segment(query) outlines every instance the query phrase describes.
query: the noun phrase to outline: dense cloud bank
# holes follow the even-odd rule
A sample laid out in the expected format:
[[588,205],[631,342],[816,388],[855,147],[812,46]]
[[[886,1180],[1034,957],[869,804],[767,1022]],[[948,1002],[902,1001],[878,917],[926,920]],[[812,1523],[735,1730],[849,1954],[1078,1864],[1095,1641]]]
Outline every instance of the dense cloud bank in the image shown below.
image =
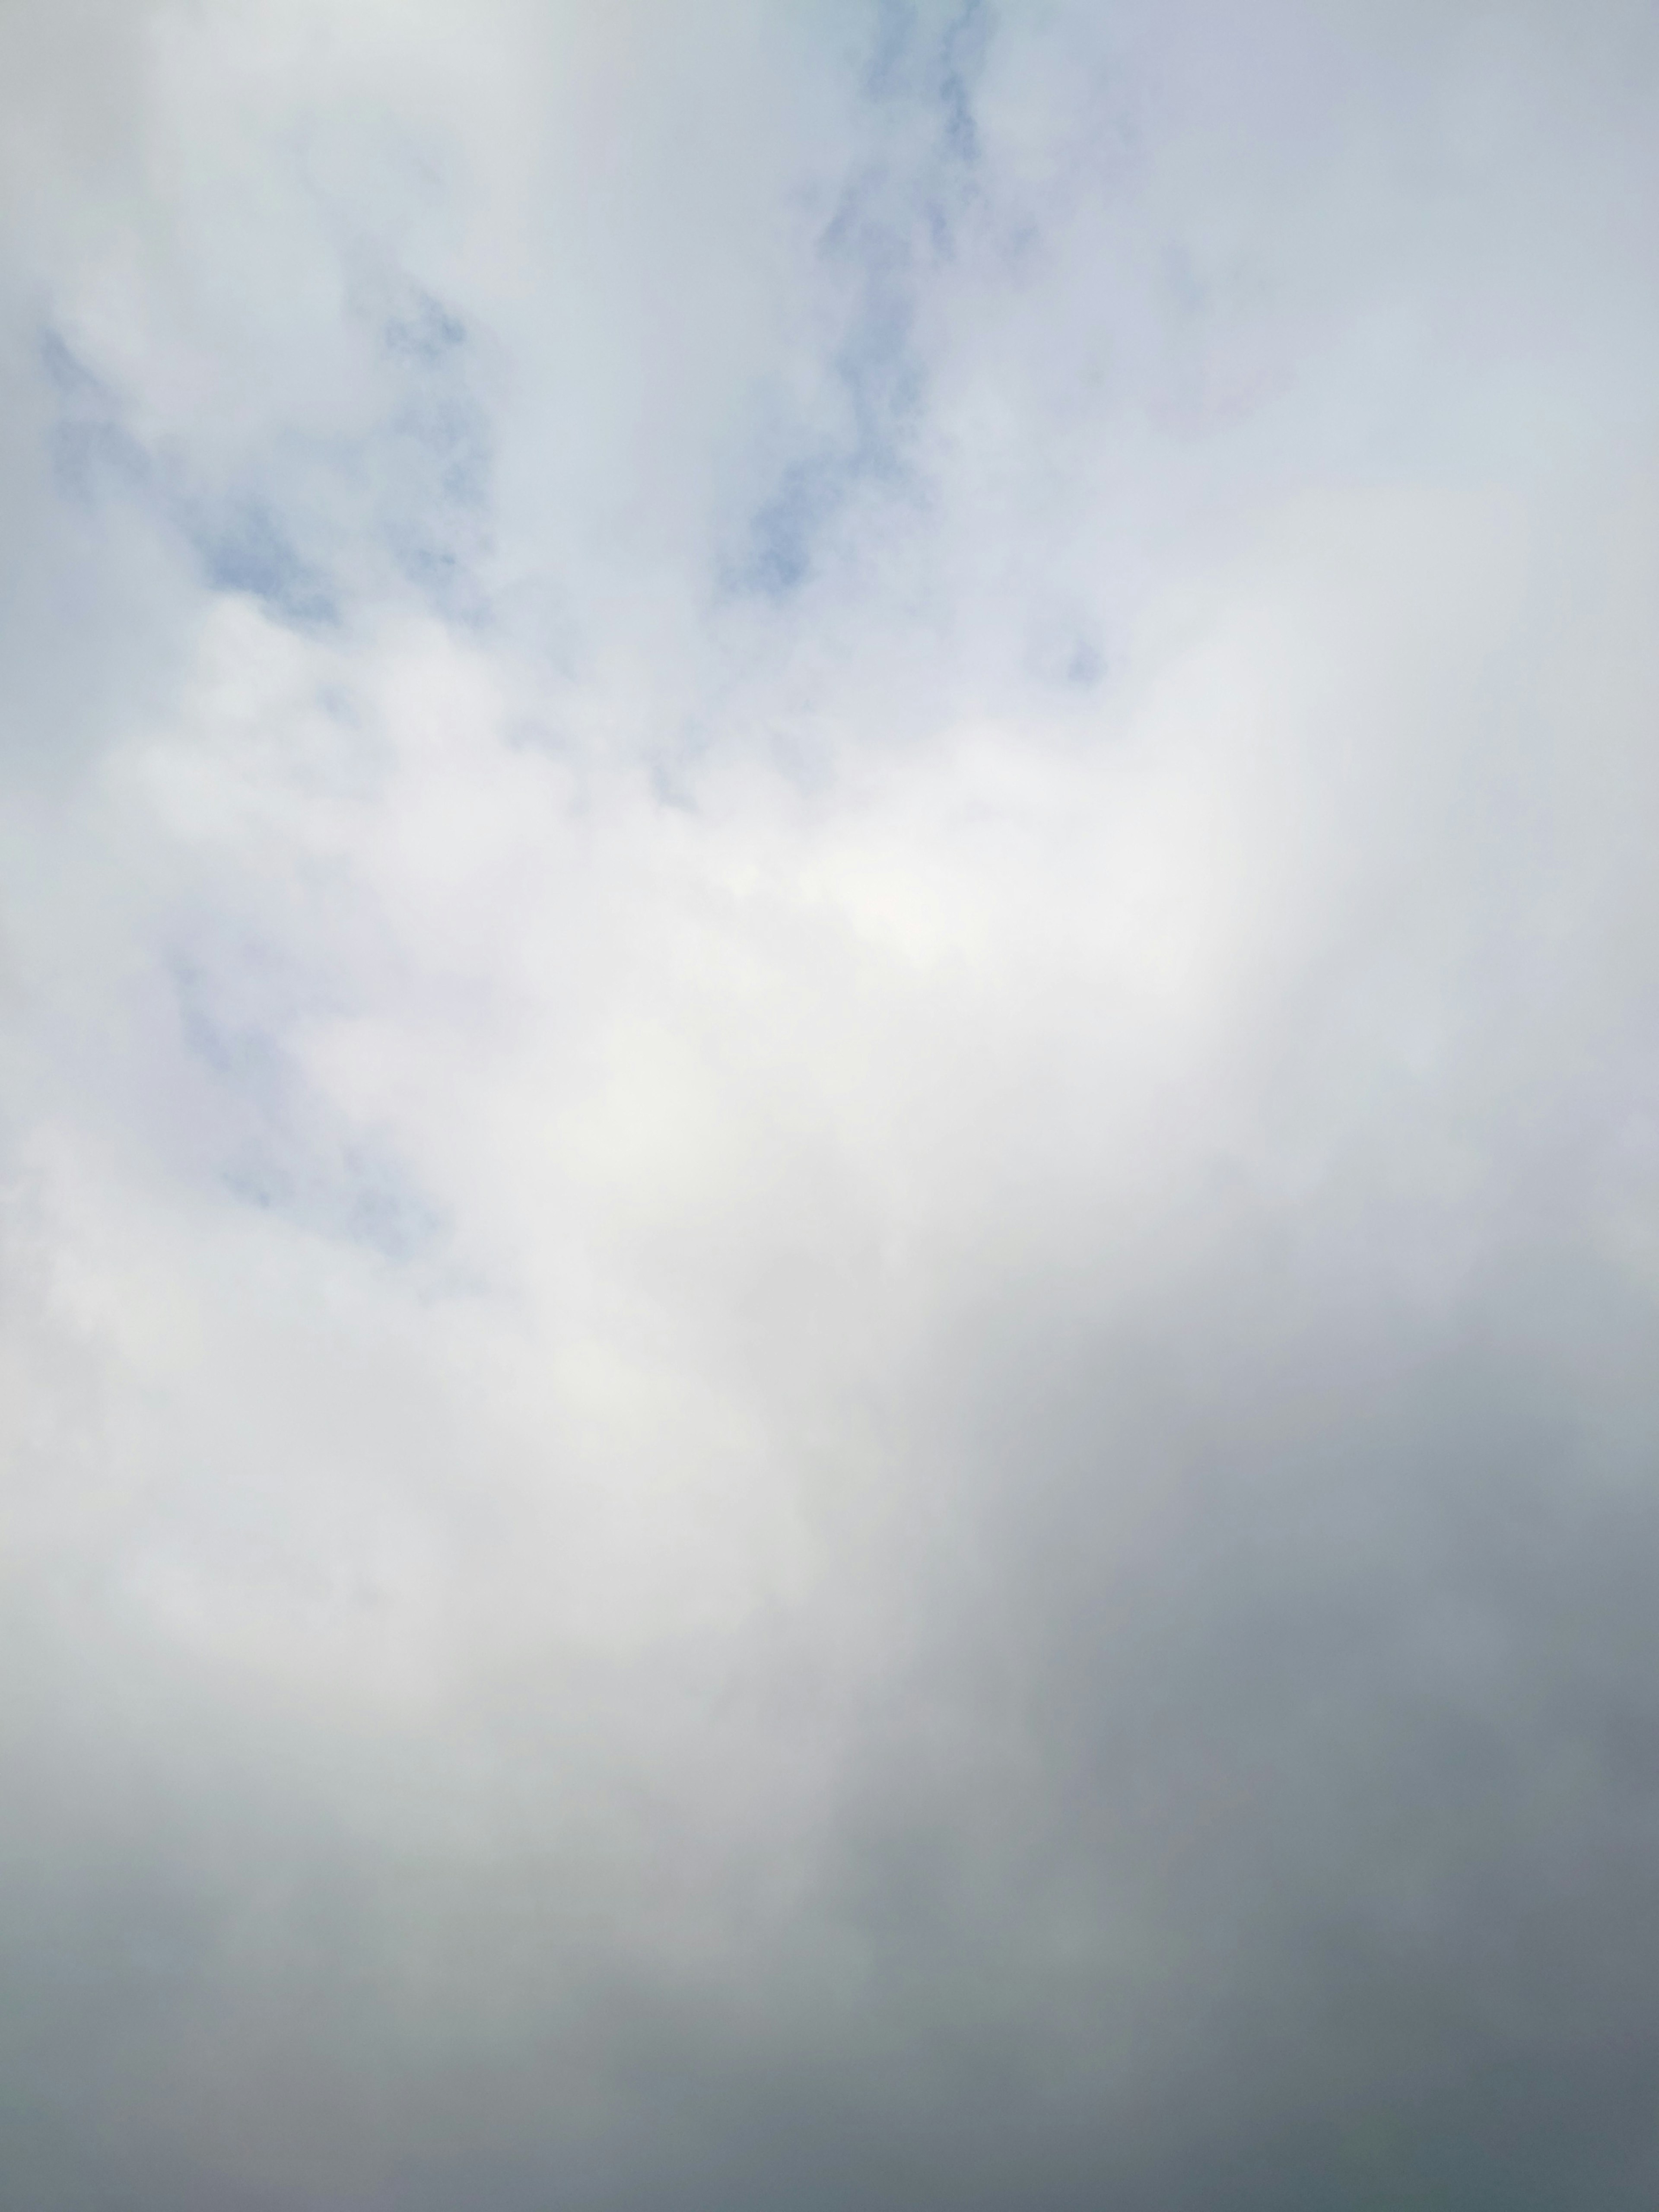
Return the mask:
[[0,712],[0,2194],[16,2212],[735,2212],[774,2206],[1218,2212],[1650,2206],[1659,2179],[1659,876],[1657,33],[1644,7],[720,7],[76,3],[4,18]]

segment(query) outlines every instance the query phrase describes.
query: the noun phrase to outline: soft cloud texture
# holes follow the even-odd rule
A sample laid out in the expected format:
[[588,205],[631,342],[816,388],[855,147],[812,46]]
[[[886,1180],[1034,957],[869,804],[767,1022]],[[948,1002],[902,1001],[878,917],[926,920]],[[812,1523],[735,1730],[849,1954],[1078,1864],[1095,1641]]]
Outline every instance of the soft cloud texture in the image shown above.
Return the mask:
[[18,2212],[977,2205],[1214,2212],[1651,2204],[1659,2038],[1659,1152],[1655,198],[1659,45],[1648,9],[1451,7],[564,7],[80,3],[6,16],[0,708],[1,2173]]

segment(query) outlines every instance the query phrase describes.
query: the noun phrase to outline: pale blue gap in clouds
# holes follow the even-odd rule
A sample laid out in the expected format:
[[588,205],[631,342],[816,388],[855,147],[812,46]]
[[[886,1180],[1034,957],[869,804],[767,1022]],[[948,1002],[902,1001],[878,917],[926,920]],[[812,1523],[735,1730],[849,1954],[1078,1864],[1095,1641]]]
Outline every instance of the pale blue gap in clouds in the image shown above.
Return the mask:
[[[492,447],[485,411],[469,384],[469,332],[448,308],[405,280],[380,277],[362,289],[378,306],[366,338],[385,390],[381,414],[366,428],[327,438],[282,429],[227,456],[210,454],[183,437],[148,444],[136,433],[124,398],[53,328],[42,331],[39,354],[58,406],[52,441],[56,477],[64,495],[84,506],[121,498],[137,505],[161,532],[183,543],[209,590],[250,596],[272,620],[299,629],[338,627],[363,597],[399,581],[443,619],[476,624],[486,613]],[[357,320],[370,323],[369,307],[359,305]]]
[[439,1256],[447,1235],[443,1217],[402,1164],[383,1131],[350,1126],[308,1086],[283,1038],[306,990],[274,948],[247,945],[233,959],[222,945],[213,960],[175,952],[167,963],[204,1141],[211,1150],[219,1182],[234,1197],[304,1231],[366,1247],[399,1266]]
[[[972,200],[980,154],[971,100],[989,35],[990,16],[979,0],[969,0],[935,31],[915,6],[884,5],[862,82],[864,104],[888,134],[888,146],[846,185],[816,248],[826,277],[848,296],[845,334],[834,354],[835,377],[844,402],[844,420],[836,432],[795,430],[796,452],[778,464],[775,485],[748,520],[745,551],[731,563],[724,580],[728,591],[787,602],[811,577],[830,534],[853,498],[872,487],[915,497],[909,450],[926,403],[926,372],[915,337],[917,292],[928,273],[952,258],[961,222]],[[919,149],[910,154],[906,137],[919,137]]]

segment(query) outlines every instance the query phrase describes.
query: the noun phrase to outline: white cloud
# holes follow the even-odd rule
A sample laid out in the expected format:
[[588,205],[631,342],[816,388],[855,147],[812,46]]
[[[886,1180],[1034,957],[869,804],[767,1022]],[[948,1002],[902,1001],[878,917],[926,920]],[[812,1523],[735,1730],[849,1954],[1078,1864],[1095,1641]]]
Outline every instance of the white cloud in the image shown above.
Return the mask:
[[[1616,8],[1571,39],[1548,12],[1018,10],[324,9],[262,1],[12,18],[5,171],[21,214],[3,289],[9,635],[0,684],[4,1609],[12,2131],[20,2202],[347,2206],[720,2202],[1361,2203],[1498,2176],[1510,2201],[1640,2203],[1649,2153],[1604,2079],[1611,2049],[1652,2050],[1616,1954],[1647,1911],[1654,1227],[1650,860],[1654,330],[1643,286],[1653,40]],[[1500,2069],[1556,2097],[1550,2138],[1472,2079]]]

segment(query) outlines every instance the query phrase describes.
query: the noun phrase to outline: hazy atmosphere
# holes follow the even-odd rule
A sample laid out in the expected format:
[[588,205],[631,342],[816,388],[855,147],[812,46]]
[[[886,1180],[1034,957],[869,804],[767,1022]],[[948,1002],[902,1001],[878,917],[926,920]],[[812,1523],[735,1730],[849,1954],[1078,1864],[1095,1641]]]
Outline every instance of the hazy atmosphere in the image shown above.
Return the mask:
[[1659,15],[1645,0],[3,0],[0,70],[0,2203],[41,2212],[1653,2212],[1659,2158]]

